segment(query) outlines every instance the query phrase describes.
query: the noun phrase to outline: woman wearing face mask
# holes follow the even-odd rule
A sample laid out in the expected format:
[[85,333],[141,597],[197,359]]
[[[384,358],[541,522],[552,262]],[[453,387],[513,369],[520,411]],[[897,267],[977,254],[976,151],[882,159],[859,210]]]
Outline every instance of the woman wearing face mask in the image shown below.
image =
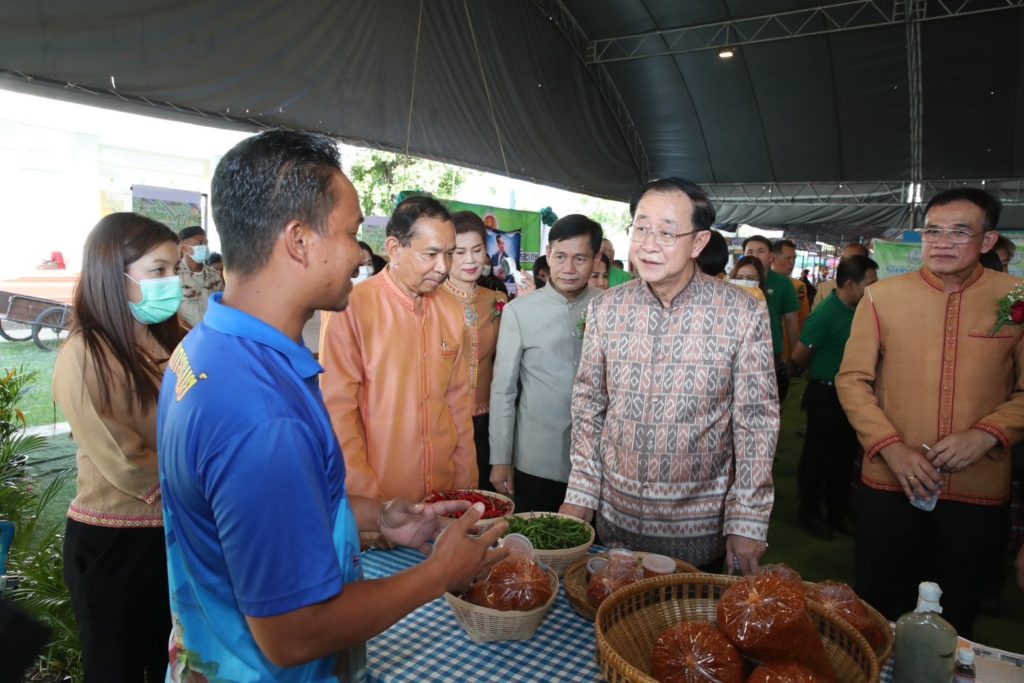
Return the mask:
[[156,407],[161,378],[169,356],[185,333],[176,315],[182,299],[182,283],[175,271],[179,254],[176,234],[164,225],[132,213],[114,213],[100,220],[86,239],[81,277],[75,291],[73,331],[57,358],[53,378],[53,397],[67,418],[77,445],[78,493],[69,507],[64,550],[64,574],[80,631],[86,683],[113,683],[163,680],[168,661],[167,646],[170,624],[166,562],[156,448]]
[[462,311],[464,326],[464,341],[462,348],[468,351],[470,390],[474,400],[473,411],[474,438],[477,454],[480,488],[493,490],[486,475],[490,470],[488,432],[488,418],[491,380],[501,312],[508,300],[507,294],[478,285],[484,263],[490,264],[485,246],[486,229],[481,219],[474,212],[465,211],[452,214],[456,232],[456,246],[448,278],[439,289],[443,294],[462,305],[450,309]]
[[762,301],[766,301],[765,288],[765,275],[761,261],[753,256],[743,256],[734,263],[729,282],[734,285],[742,287],[751,294]]

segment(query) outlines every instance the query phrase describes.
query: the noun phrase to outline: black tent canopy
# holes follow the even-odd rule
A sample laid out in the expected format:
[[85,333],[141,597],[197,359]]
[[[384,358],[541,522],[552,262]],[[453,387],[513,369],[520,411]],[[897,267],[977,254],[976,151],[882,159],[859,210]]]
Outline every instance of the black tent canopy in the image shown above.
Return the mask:
[[4,87],[170,116],[204,119],[215,125],[251,127],[282,126],[324,132],[344,140],[451,162],[605,197],[624,199],[646,178],[678,174],[706,185],[724,222],[770,224],[847,224],[893,228],[910,222],[916,200],[957,184],[986,184],[1007,203],[1006,223],[1024,224],[1021,181],[1024,172],[1024,0],[863,0],[828,3],[799,0],[392,0],[358,2],[252,0],[245,2],[138,0],[127,2],[13,0],[5,3],[0,24],[0,82]]

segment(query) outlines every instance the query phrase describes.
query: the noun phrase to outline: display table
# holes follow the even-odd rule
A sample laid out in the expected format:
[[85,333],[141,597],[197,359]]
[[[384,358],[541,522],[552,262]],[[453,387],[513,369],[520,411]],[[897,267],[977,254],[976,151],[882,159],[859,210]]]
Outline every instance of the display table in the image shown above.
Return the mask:
[[[472,642],[459,625],[442,597],[413,612],[367,644],[369,682],[376,683],[443,681],[505,682],[604,681],[596,662],[593,623],[578,615],[568,602],[561,586],[557,600],[531,640],[480,644]],[[990,683],[1006,683],[1024,681],[1024,657],[963,641],[961,645],[975,648],[978,679]],[[414,549],[373,550],[363,553],[365,577],[371,579],[388,576],[420,563],[424,557]],[[892,658],[882,669],[881,681],[891,682]]]
[[[577,614],[567,600],[561,587],[556,601],[533,637],[526,641],[509,641],[480,644],[472,642],[458,623],[443,597],[424,605],[367,644],[367,664],[369,680],[374,683],[445,681],[506,681],[549,683],[553,681],[588,681],[603,680],[594,657],[595,645],[593,624]],[[373,550],[363,553],[364,572],[367,579],[386,577],[423,561],[421,553],[408,549],[383,551]]]

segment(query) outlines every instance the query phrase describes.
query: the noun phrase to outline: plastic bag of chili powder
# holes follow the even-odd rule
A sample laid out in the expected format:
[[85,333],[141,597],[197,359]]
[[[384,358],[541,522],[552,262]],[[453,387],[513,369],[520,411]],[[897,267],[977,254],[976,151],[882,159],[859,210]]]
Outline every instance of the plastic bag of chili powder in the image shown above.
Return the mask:
[[834,675],[819,634],[807,610],[804,593],[789,582],[774,574],[767,574],[742,579],[727,589],[720,600],[717,608],[718,624],[722,631],[743,655],[760,662],[791,661],[805,666],[827,683],[834,681]]
[[655,643],[651,657],[651,676],[661,683],[706,683],[713,681],[720,683],[744,683],[744,667],[742,658],[738,651],[713,624],[698,621],[690,622],[685,621],[662,632]]

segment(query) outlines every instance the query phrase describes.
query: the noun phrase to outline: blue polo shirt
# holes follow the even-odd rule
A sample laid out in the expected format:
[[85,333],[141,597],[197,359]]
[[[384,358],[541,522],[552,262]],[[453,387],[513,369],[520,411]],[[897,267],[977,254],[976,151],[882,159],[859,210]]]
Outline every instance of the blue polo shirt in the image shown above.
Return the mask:
[[308,350],[266,323],[222,303],[222,293],[212,295],[205,318],[174,351],[164,378],[158,408],[158,446],[173,624],[168,681],[186,680],[193,671],[212,681],[336,681],[334,657],[287,669],[278,668],[265,657],[253,639],[245,618],[279,615],[332,598],[361,576],[358,533],[344,489],[345,465],[318,387],[319,365]]

